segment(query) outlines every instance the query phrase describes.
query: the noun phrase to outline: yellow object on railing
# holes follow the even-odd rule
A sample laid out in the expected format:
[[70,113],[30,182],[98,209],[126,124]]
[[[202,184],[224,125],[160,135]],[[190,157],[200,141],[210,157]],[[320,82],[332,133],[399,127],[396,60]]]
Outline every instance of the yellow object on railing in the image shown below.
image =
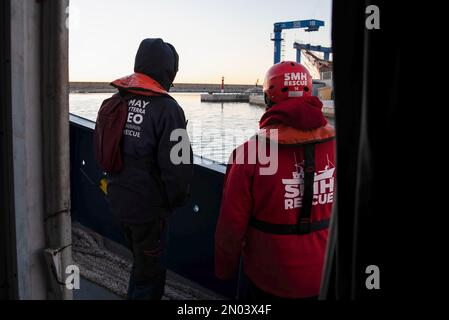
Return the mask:
[[108,183],[106,178],[102,178],[100,181],[100,186],[99,184],[100,189],[104,192],[105,195],[107,195],[107,187]]

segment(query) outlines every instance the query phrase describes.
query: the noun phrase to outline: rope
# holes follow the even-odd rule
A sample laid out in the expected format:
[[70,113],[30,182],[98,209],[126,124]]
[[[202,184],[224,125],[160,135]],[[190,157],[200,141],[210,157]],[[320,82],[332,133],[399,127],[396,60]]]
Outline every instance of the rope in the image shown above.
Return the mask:
[[[126,298],[129,277],[131,271],[132,261],[107,249],[104,244],[102,236],[83,227],[73,222],[72,227],[72,251],[73,261],[79,266],[81,275],[85,278],[98,285],[103,287],[121,297]],[[204,292],[199,289],[180,282],[173,278],[170,272],[167,272],[167,277],[164,297],[163,300],[213,300],[220,298]]]

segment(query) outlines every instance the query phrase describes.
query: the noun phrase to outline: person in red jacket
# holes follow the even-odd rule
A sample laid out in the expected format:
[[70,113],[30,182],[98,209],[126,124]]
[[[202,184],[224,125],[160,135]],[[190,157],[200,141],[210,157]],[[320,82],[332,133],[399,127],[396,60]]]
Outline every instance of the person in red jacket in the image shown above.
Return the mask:
[[[248,281],[246,299],[296,299],[318,297],[328,234],[328,228],[335,191],[334,128],[328,124],[322,113],[322,102],[312,95],[312,78],[305,67],[295,62],[285,61],[272,66],[267,73],[264,84],[264,92],[267,110],[260,120],[260,132],[234,151],[226,171],[222,203],[215,236],[215,274],[220,279],[230,279],[237,275],[241,256],[243,263],[243,272]],[[267,170],[267,161],[261,161],[261,154],[266,154],[275,170]]]

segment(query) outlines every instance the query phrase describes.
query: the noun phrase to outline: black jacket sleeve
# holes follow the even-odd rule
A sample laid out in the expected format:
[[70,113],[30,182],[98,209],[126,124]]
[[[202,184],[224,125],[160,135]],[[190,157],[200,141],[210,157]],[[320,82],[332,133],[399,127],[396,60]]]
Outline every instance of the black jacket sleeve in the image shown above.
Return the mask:
[[158,124],[159,141],[158,148],[157,159],[160,171],[160,175],[167,198],[169,207],[173,208],[181,206],[185,203],[190,193],[190,185],[193,174],[193,154],[189,138],[186,129],[186,121],[183,110],[174,100],[167,99]]

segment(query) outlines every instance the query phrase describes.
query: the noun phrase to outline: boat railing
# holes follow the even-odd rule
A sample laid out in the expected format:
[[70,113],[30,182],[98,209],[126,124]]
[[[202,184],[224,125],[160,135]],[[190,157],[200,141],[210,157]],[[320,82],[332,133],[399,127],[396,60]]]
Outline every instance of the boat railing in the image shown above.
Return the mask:
[[[178,209],[169,219],[169,239],[167,259],[167,265],[169,269],[186,278],[193,281],[206,288],[228,297],[232,297],[236,289],[236,281],[223,283],[214,276],[214,237],[220,206],[225,169],[225,165],[199,156],[195,156],[194,176],[192,187],[191,196],[186,205]],[[118,243],[125,244],[121,231],[119,222],[115,219],[109,209],[106,198],[100,187],[100,181],[105,175],[94,161],[92,141],[95,125],[93,121],[70,113],[70,147],[72,220],[77,222]]]

